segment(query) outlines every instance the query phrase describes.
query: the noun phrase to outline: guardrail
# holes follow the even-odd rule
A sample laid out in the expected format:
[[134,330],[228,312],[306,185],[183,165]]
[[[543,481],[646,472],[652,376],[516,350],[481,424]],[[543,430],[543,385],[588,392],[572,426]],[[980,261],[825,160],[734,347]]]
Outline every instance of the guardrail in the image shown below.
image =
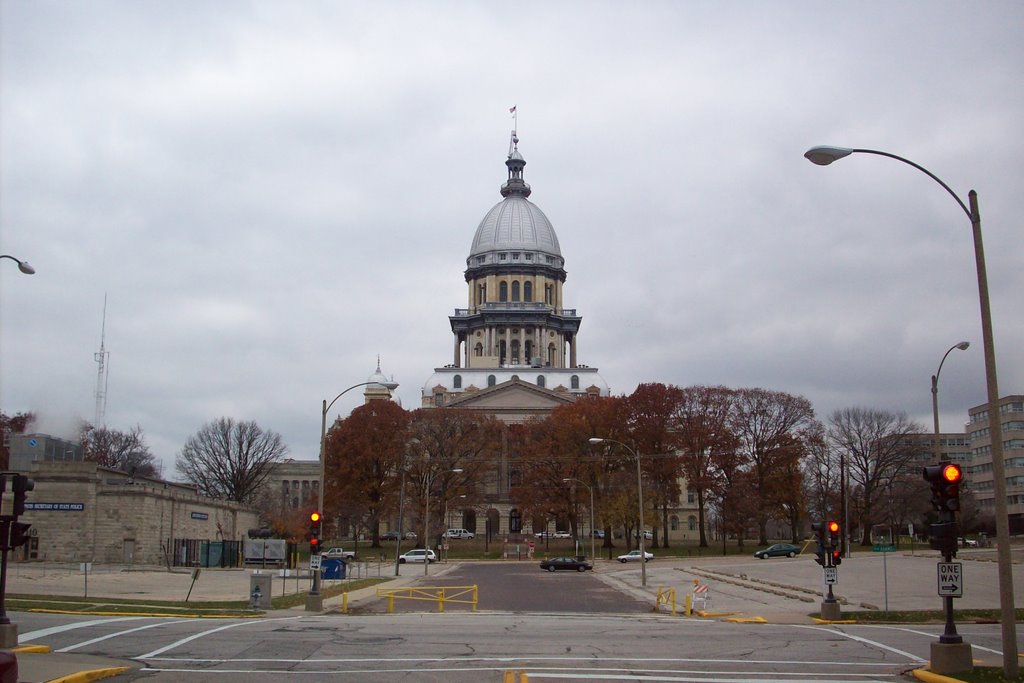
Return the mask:
[[478,604],[478,585],[470,586],[407,587],[397,588],[376,588],[377,597],[386,597],[388,601],[387,606],[387,613],[394,613],[394,599],[429,601],[437,603],[438,611],[444,613],[446,603],[465,604],[471,605],[471,610],[475,612]]

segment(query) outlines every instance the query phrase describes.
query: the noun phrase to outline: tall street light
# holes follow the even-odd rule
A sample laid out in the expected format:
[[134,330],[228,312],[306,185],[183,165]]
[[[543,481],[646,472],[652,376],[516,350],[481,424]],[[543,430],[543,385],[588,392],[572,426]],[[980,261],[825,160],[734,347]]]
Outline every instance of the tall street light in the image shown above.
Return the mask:
[[[320,498],[319,505],[322,518],[326,513],[325,478],[325,451],[327,414],[336,401],[351,390],[364,386],[373,385],[380,385],[393,392],[399,385],[392,381],[380,381],[372,380],[353,385],[344,390],[332,399],[329,404],[324,398],[322,406],[322,419],[320,441],[320,455],[319,490]],[[322,611],[322,605],[320,571],[313,571],[313,584],[307,598],[306,611]]]
[[0,259],[6,258],[16,262],[20,271],[25,274],[31,275],[35,273],[35,269],[27,262],[6,254],[0,255]]
[[590,444],[595,445],[607,442],[616,444],[623,447],[632,454],[636,463],[637,471],[638,493],[639,524],[638,531],[641,571],[641,578],[642,586],[646,587],[647,583],[646,576],[646,565],[647,561],[646,556],[644,539],[644,510],[642,492],[642,480],[640,458],[639,454],[626,444],[616,440],[604,438],[593,437],[588,440]]
[[1018,675],[1018,670],[1013,581],[1009,542],[1009,531],[1002,440],[999,419],[999,398],[989,294],[977,194],[973,189],[968,192],[969,208],[945,182],[923,167],[907,159],[884,151],[824,146],[818,146],[807,151],[804,156],[813,163],[824,166],[854,153],[862,153],[883,156],[902,162],[924,173],[940,185],[957,203],[967,216],[972,227],[979,295],[985,363],[992,462],[994,481],[994,500],[997,541],[998,574],[999,578],[1002,634],[1003,666],[1005,676],[1012,679]]
[[931,378],[931,386],[933,415],[934,437],[934,459],[936,463],[942,460],[942,452],[940,444],[940,432],[938,402],[938,381],[944,361],[951,351],[956,349],[965,350],[970,346],[970,341],[961,341],[948,349],[943,356],[936,373]]
[[594,495],[592,487],[581,480],[574,478],[563,478],[563,482],[576,482],[582,484],[589,490],[590,496],[590,525],[591,547],[591,561],[593,562],[596,558],[595,554],[594,511]]

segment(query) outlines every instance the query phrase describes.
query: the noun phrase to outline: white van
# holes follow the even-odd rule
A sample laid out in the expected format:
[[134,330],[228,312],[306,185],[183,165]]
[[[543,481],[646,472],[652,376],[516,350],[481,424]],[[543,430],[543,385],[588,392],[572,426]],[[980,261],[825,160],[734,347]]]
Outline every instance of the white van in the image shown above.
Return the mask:
[[443,534],[445,538],[454,539],[473,539],[476,535],[463,528],[459,528],[455,529],[449,529]]

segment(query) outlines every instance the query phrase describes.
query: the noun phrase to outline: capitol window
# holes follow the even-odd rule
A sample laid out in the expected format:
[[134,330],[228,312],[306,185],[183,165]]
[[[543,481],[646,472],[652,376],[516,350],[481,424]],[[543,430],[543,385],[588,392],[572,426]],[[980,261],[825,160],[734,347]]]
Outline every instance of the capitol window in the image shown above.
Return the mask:
[[458,389],[462,388],[462,380],[461,375],[454,375],[453,380],[453,388]]
[[496,382],[496,377],[493,375],[489,375],[487,379],[487,387],[491,387],[495,386]]

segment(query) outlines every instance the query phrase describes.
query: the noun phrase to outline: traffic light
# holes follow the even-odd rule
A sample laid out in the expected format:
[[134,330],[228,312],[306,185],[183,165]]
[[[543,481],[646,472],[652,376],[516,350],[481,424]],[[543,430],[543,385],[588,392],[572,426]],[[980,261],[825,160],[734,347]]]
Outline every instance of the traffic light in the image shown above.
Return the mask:
[[829,566],[838,567],[842,562],[842,554],[839,549],[835,549],[831,551],[831,565]]
[[932,494],[932,503],[935,510],[941,513],[949,513],[948,517],[952,520],[952,515],[960,509],[959,496],[959,491],[963,476],[961,466],[947,461],[935,465],[925,466],[922,471],[922,477],[931,484]]
[[822,566],[827,566],[825,550],[825,533],[826,531],[824,522],[812,522],[811,527],[815,534],[816,538],[816,562]]
[[12,486],[14,494],[13,516],[17,517],[25,513],[26,506],[27,492],[34,490],[34,480],[24,475],[15,473]]
[[826,526],[828,533],[828,545],[831,550],[835,550],[840,545],[840,524],[836,521],[829,521]]
[[309,531],[310,553],[311,555],[319,553],[321,523],[321,516],[319,512],[313,510],[309,517]]
[[955,522],[950,521],[931,524],[929,529],[930,537],[929,543],[931,548],[952,556],[956,556],[957,546],[957,526]]
[[11,522],[10,527],[10,536],[9,549],[17,548],[28,543],[30,537],[29,534],[30,524],[18,522]]

